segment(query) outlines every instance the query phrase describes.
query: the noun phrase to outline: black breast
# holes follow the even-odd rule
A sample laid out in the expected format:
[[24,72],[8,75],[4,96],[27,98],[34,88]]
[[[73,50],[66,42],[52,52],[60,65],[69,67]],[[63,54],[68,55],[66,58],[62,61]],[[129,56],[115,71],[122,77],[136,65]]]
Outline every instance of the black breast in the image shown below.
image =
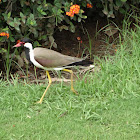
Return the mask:
[[26,58],[29,62],[30,63],[32,63],[30,59],[29,49],[27,48],[25,48],[25,52]]

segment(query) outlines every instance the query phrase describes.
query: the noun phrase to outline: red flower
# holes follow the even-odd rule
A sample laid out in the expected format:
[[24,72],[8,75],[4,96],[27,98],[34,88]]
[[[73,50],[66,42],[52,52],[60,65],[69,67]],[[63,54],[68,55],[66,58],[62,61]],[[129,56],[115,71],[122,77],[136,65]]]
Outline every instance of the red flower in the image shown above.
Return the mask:
[[79,37],[77,37],[77,40],[80,41],[82,39]]
[[9,37],[9,33],[3,32],[2,33],[1,31],[0,36],[7,36],[7,40]]

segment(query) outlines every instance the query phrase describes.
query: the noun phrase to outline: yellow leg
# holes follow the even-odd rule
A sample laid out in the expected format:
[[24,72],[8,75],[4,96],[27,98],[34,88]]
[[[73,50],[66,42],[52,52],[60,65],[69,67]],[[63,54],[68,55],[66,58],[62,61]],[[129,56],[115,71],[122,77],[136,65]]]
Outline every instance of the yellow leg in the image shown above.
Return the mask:
[[46,93],[52,82],[51,78],[48,71],[46,71],[49,81],[49,83],[41,98],[37,103],[40,103],[41,104]]
[[73,87],[73,71],[72,70],[64,69],[62,70],[70,73],[71,73],[71,88],[72,92],[74,92],[77,96],[78,94]]

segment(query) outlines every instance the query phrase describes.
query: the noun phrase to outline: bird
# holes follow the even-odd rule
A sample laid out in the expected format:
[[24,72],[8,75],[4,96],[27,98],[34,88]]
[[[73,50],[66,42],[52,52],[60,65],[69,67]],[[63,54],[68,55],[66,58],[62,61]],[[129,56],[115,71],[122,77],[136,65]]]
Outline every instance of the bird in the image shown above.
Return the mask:
[[52,82],[49,72],[51,70],[59,71],[62,70],[70,73],[71,75],[71,91],[78,95],[77,91],[74,89],[73,84],[73,71],[68,68],[79,66],[87,66],[94,67],[93,62],[89,60],[87,60],[83,58],[79,58],[66,55],[65,55],[53,50],[41,47],[39,47],[33,48],[32,42],[31,39],[27,38],[24,38],[21,40],[15,45],[12,47],[24,47],[26,58],[28,61],[37,67],[45,70],[49,81],[49,83],[44,92],[42,96],[38,102],[36,102],[41,104],[45,95],[49,88]]

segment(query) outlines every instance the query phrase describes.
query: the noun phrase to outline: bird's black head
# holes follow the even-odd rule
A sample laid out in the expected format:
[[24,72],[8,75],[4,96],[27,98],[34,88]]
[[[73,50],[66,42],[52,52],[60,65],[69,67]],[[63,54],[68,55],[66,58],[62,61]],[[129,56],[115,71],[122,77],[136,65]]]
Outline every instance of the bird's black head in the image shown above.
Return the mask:
[[19,46],[24,47],[25,52],[27,60],[29,60],[30,63],[29,49],[30,50],[34,49],[33,48],[32,45],[32,41],[28,38],[24,38],[20,40],[19,39],[16,45],[12,47],[21,47]]
[[21,41],[21,42],[28,43],[32,43],[31,39],[27,38],[23,38]]
[[22,38],[24,39],[18,40],[17,44],[12,47],[17,47],[24,46],[25,43],[32,43],[31,39],[27,38]]

